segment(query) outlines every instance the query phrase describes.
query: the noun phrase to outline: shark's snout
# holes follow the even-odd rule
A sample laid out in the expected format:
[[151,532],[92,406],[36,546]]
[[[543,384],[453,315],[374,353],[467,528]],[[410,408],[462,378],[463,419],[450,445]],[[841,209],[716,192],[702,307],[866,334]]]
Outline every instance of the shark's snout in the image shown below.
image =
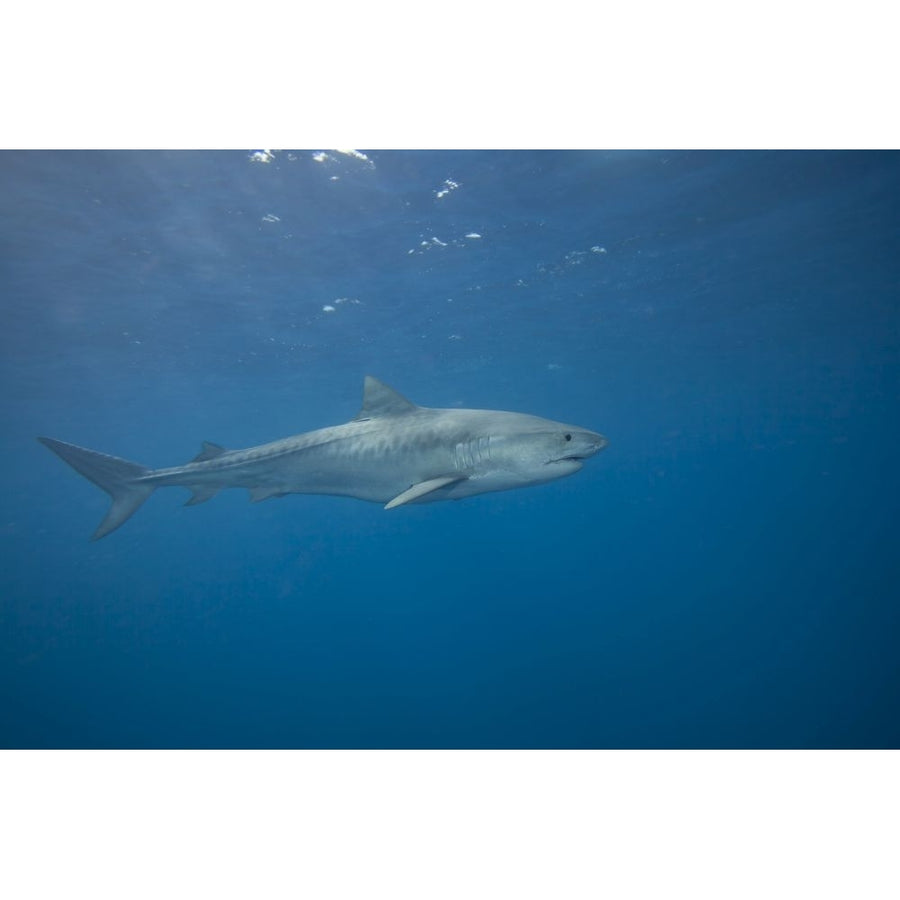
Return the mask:
[[609,444],[608,439],[603,435],[598,433],[588,432],[581,435],[580,446],[573,452],[573,457],[584,458],[590,457],[605,448]]
[[550,463],[558,464],[565,463],[578,463],[578,469],[581,463],[597,453],[608,445],[608,439],[599,433],[582,431],[574,432],[565,433],[565,440],[571,449],[563,455],[550,460]]

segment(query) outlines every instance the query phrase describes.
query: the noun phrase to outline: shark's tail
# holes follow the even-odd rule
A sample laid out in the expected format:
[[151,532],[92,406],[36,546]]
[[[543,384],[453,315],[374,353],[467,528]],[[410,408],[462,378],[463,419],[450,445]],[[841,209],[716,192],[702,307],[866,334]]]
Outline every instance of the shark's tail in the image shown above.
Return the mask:
[[105,517],[92,536],[92,540],[98,540],[122,525],[154,491],[155,484],[139,481],[144,476],[148,475],[152,470],[135,463],[46,437],[39,437],[38,440],[54,452],[80,473],[112,496],[112,503]]

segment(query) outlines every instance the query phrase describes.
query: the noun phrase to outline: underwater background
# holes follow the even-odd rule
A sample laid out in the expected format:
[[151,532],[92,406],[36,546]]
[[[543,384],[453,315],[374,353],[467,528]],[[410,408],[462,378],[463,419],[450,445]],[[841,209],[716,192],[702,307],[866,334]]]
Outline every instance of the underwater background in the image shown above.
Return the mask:
[[[0,510],[0,746],[8,748],[896,748],[900,742],[900,559],[898,547],[900,409],[900,154],[889,152],[309,151],[0,153],[0,251],[3,492]],[[509,409],[582,425],[606,434],[611,444],[572,477],[533,488],[395,510],[344,498],[297,495],[250,505],[245,491],[226,491],[202,506],[185,508],[186,490],[160,490],[118,532],[91,543],[109,498],[34,440],[43,434],[157,467],[187,462],[207,439],[237,449],[350,419],[359,409],[364,374],[376,375],[421,406]]]

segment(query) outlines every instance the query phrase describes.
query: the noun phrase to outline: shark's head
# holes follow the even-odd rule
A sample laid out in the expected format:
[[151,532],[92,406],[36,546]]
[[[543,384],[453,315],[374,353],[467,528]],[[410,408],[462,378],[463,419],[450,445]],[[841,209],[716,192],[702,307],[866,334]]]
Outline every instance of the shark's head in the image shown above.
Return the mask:
[[508,428],[491,436],[491,459],[507,472],[516,475],[524,484],[551,480],[578,472],[584,460],[594,455],[607,446],[608,441],[603,435],[583,428],[534,417],[517,415]]

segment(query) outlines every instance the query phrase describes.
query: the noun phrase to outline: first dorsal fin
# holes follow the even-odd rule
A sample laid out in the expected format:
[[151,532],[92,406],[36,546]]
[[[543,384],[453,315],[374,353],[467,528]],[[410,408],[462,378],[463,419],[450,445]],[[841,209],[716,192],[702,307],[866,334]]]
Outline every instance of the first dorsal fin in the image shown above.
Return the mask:
[[415,410],[419,408],[393,389],[372,376],[366,375],[364,382],[364,393],[362,409],[352,421],[360,421],[379,417],[401,415]]
[[225,448],[217,444],[203,440],[201,452],[190,462],[200,462],[210,460],[218,457],[227,452]]

